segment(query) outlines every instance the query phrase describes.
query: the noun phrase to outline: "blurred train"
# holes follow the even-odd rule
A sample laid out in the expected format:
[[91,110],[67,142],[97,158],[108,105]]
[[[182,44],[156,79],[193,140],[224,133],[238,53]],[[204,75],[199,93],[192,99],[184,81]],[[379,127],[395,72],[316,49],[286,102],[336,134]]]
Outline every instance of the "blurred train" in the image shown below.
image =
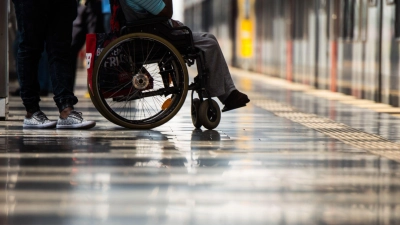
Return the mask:
[[185,0],[184,22],[195,31],[205,31],[213,33],[217,36],[228,62],[233,66],[277,77],[293,82],[310,85],[320,89],[325,89],[392,105],[397,107],[400,103],[399,97],[400,93],[400,0]]

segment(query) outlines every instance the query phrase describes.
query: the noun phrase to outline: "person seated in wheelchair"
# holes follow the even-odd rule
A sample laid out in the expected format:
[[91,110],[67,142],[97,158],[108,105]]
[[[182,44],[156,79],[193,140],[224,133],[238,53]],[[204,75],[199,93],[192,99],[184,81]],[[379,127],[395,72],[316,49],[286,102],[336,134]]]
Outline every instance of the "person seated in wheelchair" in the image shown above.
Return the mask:
[[[204,55],[210,75],[206,85],[206,88],[211,97],[217,97],[225,105],[221,112],[224,112],[246,106],[246,104],[250,101],[247,95],[237,90],[235,86],[221,49],[217,40],[213,34],[200,32],[193,32],[193,36],[194,46],[204,52]],[[120,2],[125,18],[128,22],[132,22],[138,20],[160,16],[170,18],[171,26],[183,26],[181,22],[171,19],[173,14],[173,5],[172,0],[120,0]]]

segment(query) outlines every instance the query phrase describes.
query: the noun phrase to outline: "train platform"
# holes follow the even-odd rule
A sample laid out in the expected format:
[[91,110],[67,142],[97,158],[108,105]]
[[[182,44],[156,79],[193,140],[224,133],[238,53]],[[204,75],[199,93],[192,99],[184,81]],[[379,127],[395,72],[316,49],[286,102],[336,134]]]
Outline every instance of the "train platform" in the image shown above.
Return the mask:
[[[190,96],[176,116],[165,124],[151,130],[131,130],[120,127],[104,119],[92,104],[86,93],[86,70],[80,69],[75,94],[80,98],[75,110],[83,112],[84,119],[97,121],[97,126],[89,130],[22,130],[22,121],[25,113],[19,97],[10,97],[10,112],[9,121],[0,121],[0,182],[3,187],[0,191],[0,224],[17,225],[146,224],[185,224],[302,225],[322,224],[327,225],[391,225],[400,224],[400,109],[337,93],[314,89],[309,86],[290,83],[284,80],[242,70],[231,68],[238,89],[248,94],[251,100],[247,107],[223,113],[219,126],[215,130],[195,129],[192,124],[190,113]],[[41,107],[51,120],[56,120],[59,115],[51,96],[42,98]],[[192,76],[196,71],[190,70]]]

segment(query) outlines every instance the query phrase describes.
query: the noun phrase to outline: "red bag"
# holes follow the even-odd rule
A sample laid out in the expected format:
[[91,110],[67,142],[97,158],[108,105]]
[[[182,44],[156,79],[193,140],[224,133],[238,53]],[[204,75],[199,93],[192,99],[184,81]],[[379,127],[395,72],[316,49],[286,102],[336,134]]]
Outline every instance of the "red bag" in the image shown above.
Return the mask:
[[113,33],[92,33],[86,35],[86,58],[87,64],[86,66],[88,75],[87,78],[88,85],[91,92],[91,94],[93,94],[92,83],[93,69],[95,65],[96,60],[101,53],[104,48],[113,40],[117,38],[117,35]]
[[[134,52],[134,48],[128,51],[124,51],[121,46],[114,46],[114,48],[104,56],[101,67],[100,67],[98,72],[101,77],[101,83],[98,83],[99,90],[102,94],[102,97],[107,98],[123,97],[138,89],[134,85],[133,87],[134,79],[133,74],[139,74],[147,76],[149,82],[146,87],[141,87],[139,91],[143,91],[153,89],[153,79],[149,72],[143,67],[139,68],[135,68],[135,71],[131,71],[132,67],[131,64],[132,60],[131,56],[126,54],[126,52]],[[86,34],[86,48],[87,70],[88,75],[87,79],[90,94],[94,95],[92,81],[95,64],[99,56],[107,45],[118,37],[113,33],[106,34],[104,33],[98,33],[94,34]],[[115,91],[115,86],[122,86],[125,88]]]

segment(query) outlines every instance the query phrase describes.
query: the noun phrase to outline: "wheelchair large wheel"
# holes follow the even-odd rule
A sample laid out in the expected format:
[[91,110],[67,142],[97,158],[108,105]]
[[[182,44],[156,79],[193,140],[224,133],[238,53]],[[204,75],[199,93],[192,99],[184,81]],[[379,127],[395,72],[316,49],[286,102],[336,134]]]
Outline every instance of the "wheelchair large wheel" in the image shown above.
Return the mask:
[[120,126],[132,129],[151,129],[161,125],[173,118],[183,105],[188,91],[188,74],[185,62],[177,49],[169,42],[161,37],[146,33],[132,33],[120,37],[113,41],[104,49],[96,60],[92,78],[93,90],[92,101],[99,112],[108,120]]
[[211,99],[211,101],[214,107],[210,107],[209,102],[209,100],[204,100],[200,105],[198,115],[199,115],[200,123],[207,129],[211,130],[215,128],[219,125],[221,118],[221,113],[220,108],[216,101],[215,101]]
[[[97,103],[95,99],[94,98],[93,94],[92,94],[88,83],[87,88],[90,99],[97,110],[98,108]],[[102,112],[99,110],[98,110],[101,115],[104,116]]]

